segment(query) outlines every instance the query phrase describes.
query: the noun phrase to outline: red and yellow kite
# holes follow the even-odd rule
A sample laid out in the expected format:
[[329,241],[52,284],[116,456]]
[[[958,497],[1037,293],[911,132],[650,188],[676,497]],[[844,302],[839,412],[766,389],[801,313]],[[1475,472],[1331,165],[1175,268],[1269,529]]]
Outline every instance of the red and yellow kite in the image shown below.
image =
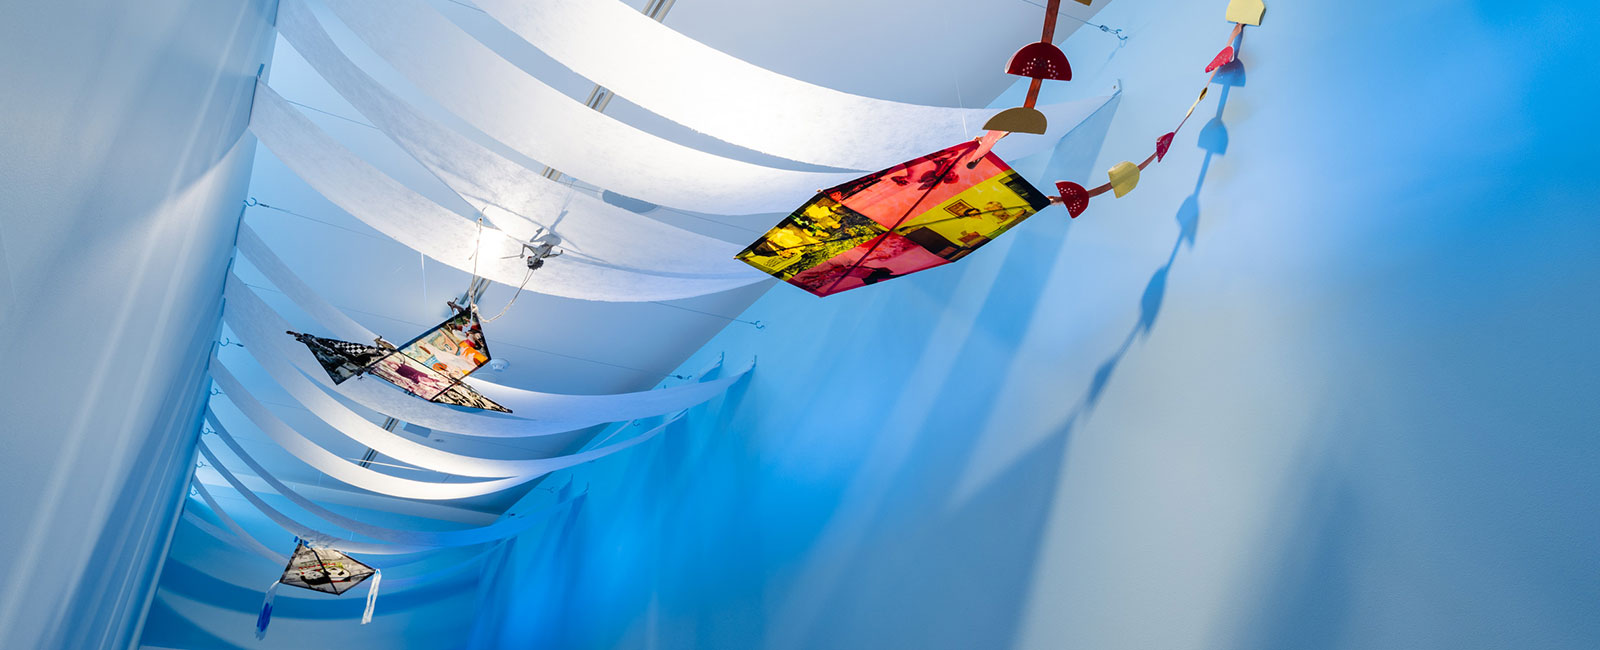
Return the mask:
[[956,261],[1050,204],[1050,200],[977,140],[942,150],[818,193],[817,195],[736,256],[741,261],[819,296],[825,296]]

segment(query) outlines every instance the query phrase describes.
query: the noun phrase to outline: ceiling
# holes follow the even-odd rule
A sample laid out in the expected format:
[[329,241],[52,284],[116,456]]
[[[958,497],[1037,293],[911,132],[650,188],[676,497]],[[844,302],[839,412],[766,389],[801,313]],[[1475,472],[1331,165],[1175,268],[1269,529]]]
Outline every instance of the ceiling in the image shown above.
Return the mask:
[[[676,0],[665,17],[665,24],[702,42],[763,67],[813,83],[863,95],[922,104],[975,107],[985,105],[1016,80],[1001,72],[1007,56],[1022,44],[1037,39],[1043,4],[1024,0],[931,0],[774,2],[765,0]],[[502,372],[482,371],[497,383],[546,392],[596,394],[636,391],[686,380],[669,377],[682,362],[724,327],[754,327],[738,315],[773,284],[769,282],[713,295],[661,303],[601,303],[538,295],[538,276],[499,319],[484,325],[496,357],[510,363]],[[245,209],[245,220],[292,269],[353,318],[392,341],[405,340],[444,319],[446,302],[468,289],[469,275],[430,260],[366,226],[319,196],[264,149],[259,147],[249,194],[261,205]],[[374,165],[445,206],[472,213],[461,200],[368,123],[280,39],[266,78],[282,96],[300,105],[313,121]],[[282,451],[223,405],[217,408],[247,450],[280,479],[309,488],[319,499],[429,518],[451,518],[439,506],[462,510],[459,521],[506,511],[527,489],[426,506],[366,493],[329,479]],[[588,98],[595,85],[549,60],[463,0],[429,1],[510,60],[581,102]],[[276,413],[307,436],[347,458],[361,459],[367,449],[332,430],[275,387],[239,347],[224,347],[222,356]],[[576,450],[601,428],[524,440],[486,439],[425,432],[403,433],[456,452],[499,458],[541,457]],[[693,132],[616,97],[605,113],[661,136],[718,154],[791,169],[808,167],[741,149]],[[735,243],[748,243],[781,215],[700,215],[658,208],[647,213],[655,219]],[[461,125],[406,82],[319,8],[330,33],[363,67],[427,113],[447,123]],[[293,324],[319,331],[242,258],[234,270]],[[493,316],[511,301],[516,288],[494,284],[479,301],[485,316]],[[385,466],[396,462],[379,456],[372,468],[422,480],[451,480],[436,473]],[[1098,11],[1067,1],[1062,12],[1085,19]],[[1080,22],[1066,17],[1057,30],[1058,41],[1073,32]],[[598,192],[578,180],[574,191]],[[232,468],[239,464],[223,451],[222,460]],[[384,417],[355,407],[380,424]],[[201,472],[202,481],[216,482],[213,473]],[[486,136],[458,126],[474,139]]]

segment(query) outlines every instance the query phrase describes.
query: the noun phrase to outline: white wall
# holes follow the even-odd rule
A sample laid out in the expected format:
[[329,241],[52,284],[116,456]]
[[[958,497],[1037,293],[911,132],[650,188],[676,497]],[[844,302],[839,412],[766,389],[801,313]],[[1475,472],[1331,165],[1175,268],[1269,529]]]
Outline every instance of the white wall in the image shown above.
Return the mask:
[[0,544],[11,561],[0,589],[0,646],[9,648],[126,647],[135,641],[189,472],[209,349],[218,326],[221,284],[249,171],[254,141],[243,139],[255,72],[270,47],[271,0],[152,0],[128,2],[67,1],[7,3],[0,13],[0,181],[0,332],[0,355],[10,368],[0,392],[0,520]]
[[[1407,2],[1304,3],[1271,0],[1265,25],[1246,34],[1242,72],[1229,73],[1137,191],[1125,199],[1098,198],[1076,222],[1054,209],[958,264],[821,300],[780,286],[745,313],[768,328],[730,327],[685,368],[719,352],[761,361],[749,383],[653,443],[571,473],[592,492],[566,536],[524,536],[502,566],[489,572],[500,607],[483,615],[477,647],[648,648],[846,648],[1343,649],[1592,648],[1600,645],[1597,496],[1600,282],[1593,125],[1596,8],[1578,3]],[[1121,80],[1126,90],[1116,111],[1078,135],[1039,183],[1061,176],[1094,184],[1114,162],[1141,159],[1190,103],[1227,32],[1222,1],[1122,0],[1097,18],[1132,35],[1126,45],[1087,29],[1067,45],[1077,78],[1055,96],[1085,96]]]

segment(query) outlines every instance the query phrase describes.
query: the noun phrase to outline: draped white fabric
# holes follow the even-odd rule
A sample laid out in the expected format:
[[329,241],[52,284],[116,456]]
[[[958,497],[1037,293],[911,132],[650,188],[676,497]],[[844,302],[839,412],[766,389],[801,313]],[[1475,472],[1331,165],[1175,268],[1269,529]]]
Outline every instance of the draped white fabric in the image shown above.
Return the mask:
[[522,240],[533,238],[538,224],[561,235],[566,255],[550,264],[574,261],[670,276],[756,277],[761,274],[733,258],[739,246],[677,228],[607,203],[591,195],[570,188],[505,157],[418,112],[360,68],[341,51],[302,0],[285,0],[280,6],[277,25],[279,32],[337,92],[388,136],[491,219],[497,227]]
[[288,557],[271,551],[263,546],[252,536],[247,535],[242,539],[237,535],[222,529],[189,511],[185,509],[182,519],[221,542],[236,546],[240,546],[267,560],[279,563],[287,564]]
[[[249,225],[241,223],[236,243],[237,250],[280,291],[336,337],[356,342],[372,342],[379,335],[360,324],[323,298],[288,267],[267,245]],[[241,295],[248,290],[241,284],[239,288]],[[231,280],[227,291],[232,291],[234,287]],[[230,299],[234,298],[233,294],[225,294]]]
[[243,484],[232,472],[227,469],[205,445],[201,444],[198,449],[223,479],[256,508],[280,527],[309,542],[316,544],[329,545],[336,543],[340,549],[355,553],[382,555],[402,555],[429,551],[435,547],[419,545],[408,546],[395,544],[362,542],[344,539],[338,536],[313,529],[294,520],[269,504]]
[[[908,104],[849,94],[775,73],[714,49],[669,28],[617,0],[474,0],[474,4],[544,53],[575,72],[654,113],[727,142],[783,158],[846,169],[880,169],[982,135],[982,125],[997,109],[961,109]],[[994,149],[1002,157],[1013,160],[1047,149],[1106,101],[1104,97],[1039,108],[1049,116],[1049,130],[1043,136],[1015,134],[1002,140]],[[996,69],[1006,53],[996,53]]]
[[[219,528],[186,507],[183,514],[184,519],[219,540],[244,547],[262,557],[278,564],[288,564],[289,556],[278,553],[242,527],[233,518],[216,500],[202,483],[196,481],[190,485],[227,529]],[[391,577],[390,588],[409,581],[418,581],[456,570],[480,559],[497,548],[499,544],[490,544],[461,561],[456,562],[446,567],[412,575]],[[408,554],[381,554],[385,557],[410,556],[396,561],[368,562],[386,571],[421,564],[437,557],[441,550],[430,550]],[[557,509],[569,506],[585,496],[580,494],[573,498],[565,500],[531,514],[546,515]],[[318,541],[337,548],[346,546],[345,540],[328,537]]]
[[282,564],[288,564],[289,557],[276,552],[238,525],[214,499],[203,485],[196,479],[191,486],[228,530],[221,530],[185,509],[184,514],[192,518],[191,522],[221,539],[232,538],[240,545],[264,558]]
[[[259,346],[289,360],[325,388],[396,419],[440,430],[482,437],[520,437],[558,433],[603,423],[646,418],[681,410],[709,400],[743,377],[753,366],[748,366],[721,378],[648,391],[608,395],[562,395],[511,388],[476,379],[467,380],[477,390],[517,412],[511,416],[465,412],[421,400],[366,382],[348,382],[335,386],[298,343],[287,337],[273,336]],[[371,341],[376,335],[330,304],[290,271],[248,227],[241,227],[238,243],[240,252],[277,287],[336,337],[354,341]],[[229,310],[240,310],[242,317],[261,321],[268,330],[292,329],[249,288],[230,274],[227,291]]]
[[478,496],[495,492],[528,482],[555,470],[576,465],[626,449],[648,440],[661,431],[659,427],[620,442],[574,454],[546,460],[552,461],[544,471],[491,480],[461,483],[441,483],[400,478],[378,472],[351,462],[321,447],[286,424],[250,394],[220,359],[213,357],[211,366],[213,378],[232,403],[268,437],[295,457],[332,478],[356,487],[387,495],[424,500],[444,500]]
[[312,501],[279,480],[245,451],[213,414],[209,410],[205,415],[220,440],[253,472],[277,492],[298,506],[315,516],[354,533],[377,540],[396,544],[450,547],[468,546],[513,536],[538,523],[550,508],[514,515],[509,514],[486,526],[452,531],[417,531],[373,525],[339,514]]
[[817,191],[860,176],[854,172],[792,171],[734,160],[684,146],[638,129],[592,109],[531,76],[487,47],[421,0],[325,0],[325,4],[370,47],[438,103],[484,133],[528,157],[590,183],[639,199],[688,210],[724,214],[789,212]]
[[[500,230],[475,223],[435,203],[378,170],[333,139],[265,84],[258,83],[251,120],[251,130],[287,167],[334,204],[390,238],[450,266],[511,286],[524,285],[529,273],[521,258],[522,241]],[[551,259],[528,283],[528,290],[550,295],[595,301],[626,302],[679,299],[719,292],[763,281],[759,273],[742,272],[725,277],[676,277],[627,271],[561,258]]]

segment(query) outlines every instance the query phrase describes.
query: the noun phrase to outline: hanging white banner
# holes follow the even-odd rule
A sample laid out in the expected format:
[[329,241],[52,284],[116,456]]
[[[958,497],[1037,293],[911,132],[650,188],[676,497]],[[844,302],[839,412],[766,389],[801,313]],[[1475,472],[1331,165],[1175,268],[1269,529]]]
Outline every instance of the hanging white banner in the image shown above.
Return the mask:
[[527,157],[598,186],[646,201],[699,212],[740,215],[791,211],[819,189],[831,187],[861,175],[855,172],[794,171],[744,162],[694,149],[635,128],[595,110],[536,79],[485,46],[421,0],[327,0],[323,2],[371,48],[432,99],[485,134]]
[[[206,520],[187,507],[183,510],[183,519],[223,543],[246,548],[261,557],[280,565],[288,564],[289,557],[276,552],[253,534],[242,528],[199,481],[195,481],[191,486],[226,528],[222,529]],[[458,561],[441,568],[387,578],[385,586],[391,588],[424,581],[454,571],[478,561],[498,548],[499,544],[490,544]],[[394,562],[382,561],[368,563],[387,572],[426,563],[445,553],[448,549],[435,549],[403,554],[377,553],[384,557],[411,556]],[[355,553],[355,547],[347,547],[345,539],[326,537],[318,542]],[[584,496],[580,495],[539,511],[542,515],[570,505]],[[297,530],[311,530],[297,522]],[[353,542],[357,545],[366,545],[361,542]],[[364,549],[362,553],[373,554]],[[295,531],[283,529],[291,534]]]
[[301,461],[337,480],[353,486],[392,496],[425,500],[448,500],[489,494],[531,481],[551,471],[579,464],[630,448],[655,436],[664,427],[659,427],[617,443],[554,459],[542,459],[554,461],[545,472],[484,481],[457,483],[442,483],[399,478],[363,467],[325,449],[287,425],[254,397],[233,375],[221,360],[213,356],[211,366],[213,378],[229,400],[269,438]]
[[222,530],[190,512],[186,507],[184,511],[185,518],[191,518],[191,522],[221,540],[233,539],[236,543],[264,558],[283,565],[288,563],[289,557],[275,551],[261,542],[238,524],[214,499],[206,488],[197,479],[192,479],[191,486],[228,530]]
[[279,7],[277,30],[336,91],[401,147],[491,219],[497,227],[522,240],[530,240],[541,226],[560,235],[569,259],[624,270],[672,275],[741,276],[751,269],[732,258],[741,247],[665,224],[607,203],[529,169],[418,112],[351,61],[332,40],[303,0],[285,0]]
[[542,521],[545,515],[560,504],[525,513],[509,514],[486,526],[450,531],[419,531],[372,525],[333,511],[304,496],[274,476],[243,449],[208,408],[205,419],[213,428],[217,436],[241,462],[279,494],[313,515],[356,534],[392,544],[444,547],[468,546],[513,536]]
[[415,545],[410,546],[382,543],[359,542],[316,530],[297,522],[269,504],[243,484],[234,474],[226,468],[203,443],[198,449],[222,478],[259,511],[280,527],[313,544],[327,546],[337,545],[340,549],[355,553],[381,555],[402,555],[435,550],[433,546]]
[[457,269],[512,286],[527,284],[528,291],[576,299],[613,302],[634,302],[681,299],[723,291],[765,281],[744,271],[725,277],[675,277],[620,270],[558,257],[551,260],[531,278],[523,259],[523,241],[500,230],[475,223],[435,203],[378,170],[338,143],[265,84],[258,83],[250,127],[257,138],[300,178],[340,208],[394,240]]
[[[557,62],[647,110],[727,142],[788,159],[845,169],[872,170],[885,168],[982,135],[982,125],[1000,110],[950,108],[910,104],[855,95],[804,82],[757,66],[696,41],[615,0],[473,0],[478,7]],[[1010,161],[1048,149],[1108,100],[1105,96],[1038,108],[1048,116],[1049,128],[1044,135],[1013,134],[1000,142],[993,151]],[[1005,53],[996,52],[996,69]]]

